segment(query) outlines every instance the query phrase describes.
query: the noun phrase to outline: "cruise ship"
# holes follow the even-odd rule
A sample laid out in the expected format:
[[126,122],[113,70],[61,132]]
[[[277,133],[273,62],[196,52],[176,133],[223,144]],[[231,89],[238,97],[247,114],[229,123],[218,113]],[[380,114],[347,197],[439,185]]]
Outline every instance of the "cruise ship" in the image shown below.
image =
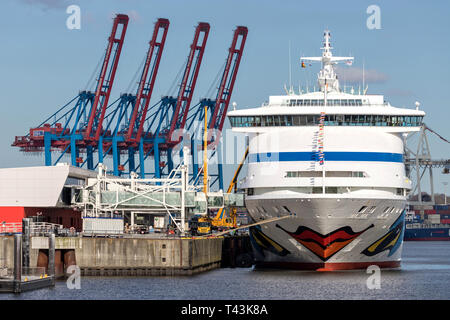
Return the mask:
[[406,135],[419,130],[426,112],[419,110],[419,104],[410,109],[394,107],[380,95],[367,94],[367,88],[361,92],[341,90],[335,68],[335,64],[352,62],[354,57],[333,57],[330,41],[330,32],[325,30],[322,55],[318,57],[301,57],[302,63],[320,62],[322,67],[318,75],[318,90],[313,92],[300,92],[296,94],[289,90],[286,95],[273,96],[259,107],[230,111],[227,115],[234,131],[247,134],[249,140],[248,171],[238,186],[246,191],[246,206],[250,216],[255,222],[272,221],[250,228],[250,234],[257,267],[267,267],[326,271],[331,270],[364,269],[371,265],[377,265],[382,268],[398,268],[401,264],[401,255],[404,232],[406,197],[411,188],[411,182],[406,175],[403,157]]

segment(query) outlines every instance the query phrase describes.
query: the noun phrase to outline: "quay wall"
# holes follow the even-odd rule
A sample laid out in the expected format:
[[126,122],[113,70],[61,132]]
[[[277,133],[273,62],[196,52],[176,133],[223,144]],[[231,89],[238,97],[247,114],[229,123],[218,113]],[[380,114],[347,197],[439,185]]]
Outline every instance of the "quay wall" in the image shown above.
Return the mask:
[[[106,238],[84,237],[56,237],[55,247],[62,252],[60,256],[64,257],[64,252],[75,250],[76,265],[80,267],[82,275],[121,276],[130,275],[134,276],[145,275],[189,275],[221,267],[222,247],[223,238]],[[0,259],[4,259],[4,263],[8,268],[12,268],[14,259],[13,254],[14,240],[12,236],[0,237]],[[38,258],[48,247],[48,238],[42,237],[32,237],[30,252],[30,266],[37,266]]]

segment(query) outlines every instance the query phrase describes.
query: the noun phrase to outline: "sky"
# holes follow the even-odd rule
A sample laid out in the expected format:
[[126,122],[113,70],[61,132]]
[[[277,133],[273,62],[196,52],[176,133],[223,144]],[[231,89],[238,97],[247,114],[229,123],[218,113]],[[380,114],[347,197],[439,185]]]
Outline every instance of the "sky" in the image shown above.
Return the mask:
[[[131,16],[113,91],[111,101],[128,87],[146,52],[155,21],[161,17],[170,19],[170,27],[153,96],[158,97],[166,94],[185,60],[196,24],[201,21],[210,22],[211,28],[194,98],[196,101],[205,96],[224,62],[235,25],[247,26],[249,31],[232,100],[236,102],[238,108],[258,107],[272,95],[284,94],[283,86],[289,83],[289,46],[291,58],[292,83],[295,87],[315,84],[319,66],[315,65],[304,69],[300,68],[300,56],[320,56],[323,30],[328,28],[331,32],[334,55],[354,56],[355,60],[352,67],[340,67],[346,85],[360,85],[363,65],[369,94],[383,94],[393,106],[412,108],[417,100],[427,114],[425,121],[428,126],[450,140],[448,91],[450,87],[450,60],[447,56],[450,51],[448,36],[450,29],[450,2],[446,1],[363,1],[328,1],[208,0],[170,0],[164,1],[142,0],[2,0],[0,6],[2,16],[0,27],[2,43],[0,53],[0,89],[2,100],[2,123],[0,127],[1,167],[40,165],[44,164],[43,155],[28,156],[11,147],[14,137],[26,134],[30,128],[37,125],[84,89],[105,49],[114,14],[122,12]],[[449,158],[450,145],[433,136],[429,136],[433,159]],[[67,29],[66,22],[69,16],[66,10],[69,5],[78,5],[81,10],[81,29]],[[380,29],[369,29],[367,7],[377,5],[380,9]],[[436,168],[434,172],[436,192],[443,192],[449,177]]]

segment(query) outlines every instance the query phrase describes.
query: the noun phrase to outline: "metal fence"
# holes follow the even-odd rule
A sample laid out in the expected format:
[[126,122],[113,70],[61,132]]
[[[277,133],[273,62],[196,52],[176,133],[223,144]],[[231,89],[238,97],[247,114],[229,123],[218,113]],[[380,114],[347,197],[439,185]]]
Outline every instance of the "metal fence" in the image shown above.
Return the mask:
[[5,235],[10,235],[18,233],[22,233],[22,223],[0,223],[0,234]]
[[21,270],[22,276],[22,277],[37,278],[43,278],[47,276],[46,271],[44,267],[22,267],[22,272]]
[[47,236],[51,233],[59,234],[63,230],[63,226],[62,225],[45,222],[32,222],[30,225],[30,235],[33,236]]

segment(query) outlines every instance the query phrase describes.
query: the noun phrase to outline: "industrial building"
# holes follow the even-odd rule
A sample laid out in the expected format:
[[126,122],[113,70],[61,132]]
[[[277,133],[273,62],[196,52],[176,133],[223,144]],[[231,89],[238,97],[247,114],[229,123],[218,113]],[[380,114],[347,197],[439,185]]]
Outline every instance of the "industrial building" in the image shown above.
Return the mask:
[[88,178],[96,177],[96,172],[61,163],[55,166],[44,166],[0,169],[0,210],[0,233],[18,233],[22,232],[22,219],[28,217],[40,217],[39,221],[58,224],[66,228],[74,228],[80,232],[82,227],[81,212],[72,206],[72,193],[74,189],[82,186],[87,183]]

